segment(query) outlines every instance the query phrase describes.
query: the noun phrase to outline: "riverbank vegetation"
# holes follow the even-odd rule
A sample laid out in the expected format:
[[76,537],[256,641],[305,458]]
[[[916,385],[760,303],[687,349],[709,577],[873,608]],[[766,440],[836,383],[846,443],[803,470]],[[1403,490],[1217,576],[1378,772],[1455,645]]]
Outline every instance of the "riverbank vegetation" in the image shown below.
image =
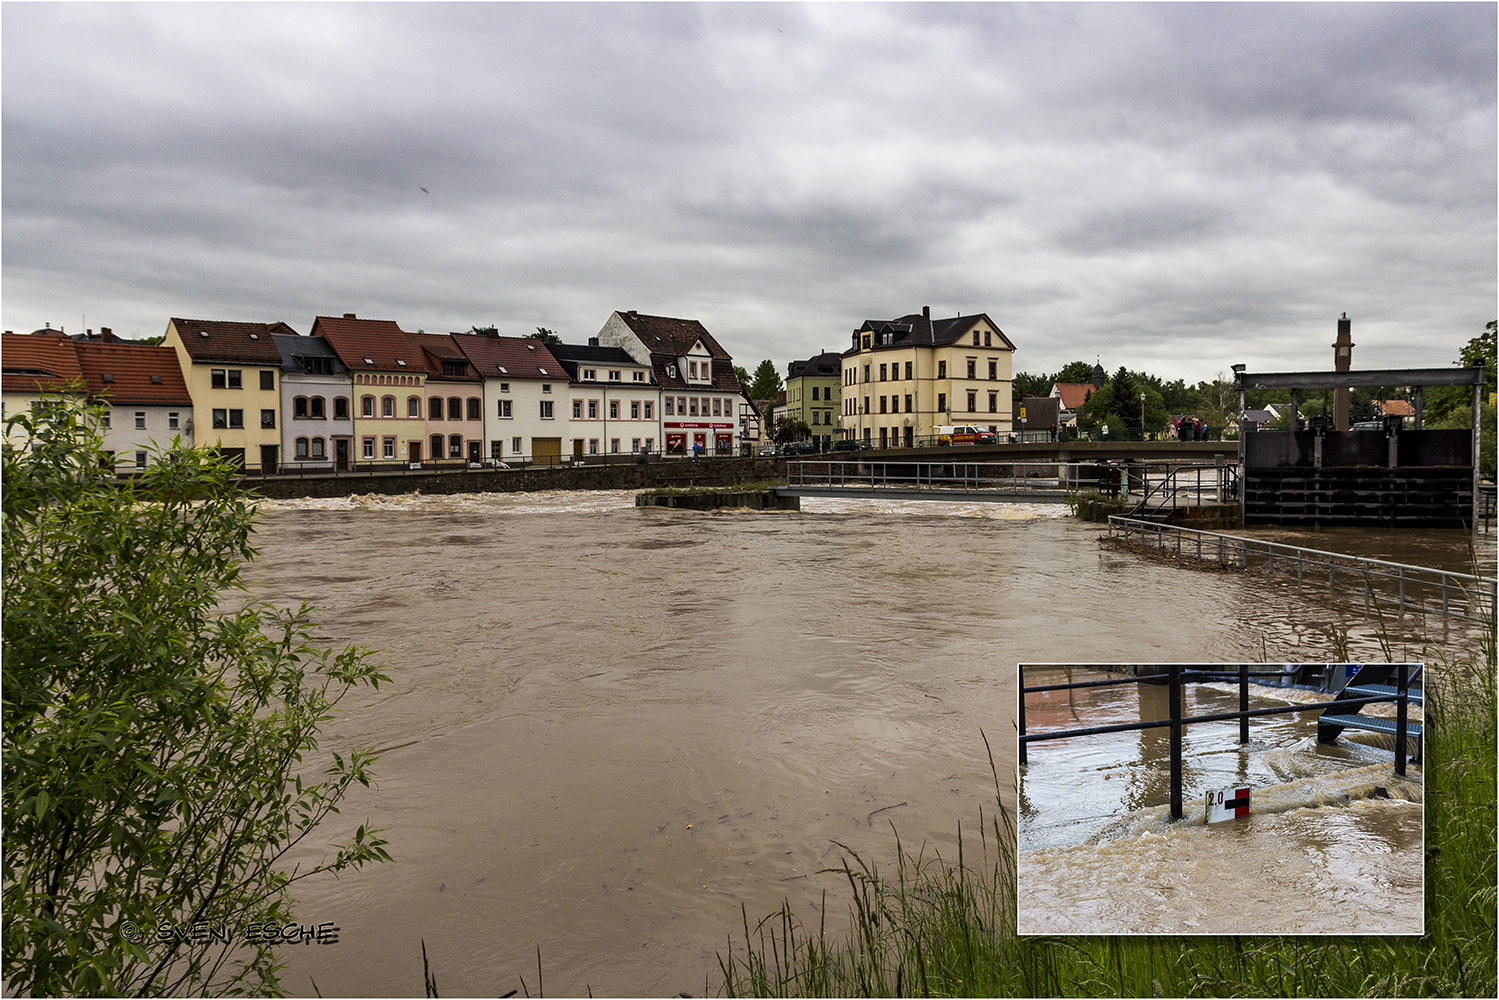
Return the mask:
[[[153,455],[148,469],[127,481],[115,480],[98,431],[103,409],[61,396],[7,419],[3,452],[3,929],[3,977],[15,996],[278,993],[280,929],[294,920],[291,884],[320,871],[346,871],[389,858],[379,833],[364,826],[324,856],[309,838],[354,782],[370,783],[371,753],[319,753],[319,730],[347,691],[387,680],[362,649],[333,651],[313,641],[308,609],[221,605],[239,585],[241,564],[252,557],[253,497],[239,485],[239,468],[210,449],[177,448]],[[330,924],[311,929],[321,942],[339,930]]]
[[973,831],[959,831],[959,852],[955,859],[910,852],[896,839],[894,867],[883,871],[851,851],[835,872],[847,880],[854,896],[846,927],[829,927],[825,907],[814,926],[806,925],[788,906],[753,924],[745,912],[742,934],[719,959],[720,991],[727,996],[1397,996],[1495,996],[1496,992],[1496,735],[1495,643],[1492,629],[1459,655],[1429,654],[1427,688],[1425,933],[1419,937],[1359,936],[1357,912],[1350,912],[1348,937],[1019,937],[1016,932],[1014,825],[1001,804],[981,825],[975,845]]

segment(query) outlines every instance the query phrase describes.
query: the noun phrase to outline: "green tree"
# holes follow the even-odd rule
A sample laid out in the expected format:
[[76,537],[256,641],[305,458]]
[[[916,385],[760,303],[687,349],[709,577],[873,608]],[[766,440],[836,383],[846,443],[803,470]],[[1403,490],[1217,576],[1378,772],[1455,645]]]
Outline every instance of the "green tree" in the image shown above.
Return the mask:
[[1017,401],[1034,396],[1044,397],[1050,394],[1052,384],[1054,380],[1046,374],[1033,375],[1028,373],[1016,373],[1012,379],[1012,396]]
[[[119,483],[100,472],[99,409],[59,396],[7,420],[3,455],[3,783],[3,974],[8,990],[27,995],[276,992],[279,963],[270,944],[247,944],[246,927],[292,920],[291,884],[318,871],[346,871],[388,857],[378,833],[363,826],[319,862],[287,871],[286,853],[306,840],[355,782],[370,782],[371,752],[319,753],[318,732],[346,691],[386,680],[361,649],[333,651],[313,643],[307,607],[287,611],[249,602],[224,612],[219,602],[239,586],[240,565],[250,558],[254,498],[239,485],[235,466],[207,448],[160,452],[142,477]],[[233,943],[194,934],[194,926],[227,930]]]
[[[1434,426],[1459,426],[1453,421],[1461,421],[1461,426],[1471,428],[1471,386],[1450,386],[1429,389],[1426,393],[1423,420]],[[1485,366],[1486,385],[1483,397],[1485,405],[1491,394],[1495,393],[1499,365],[1496,361],[1496,332],[1499,328],[1499,321],[1490,321],[1482,334],[1472,339],[1461,349],[1459,359],[1456,363],[1459,367],[1474,367],[1481,363]]]
[[754,399],[775,399],[778,393],[784,390],[784,384],[772,360],[766,359],[757,366],[752,384],[748,387],[750,397]]
[[751,379],[747,370],[743,367],[739,365],[734,365],[732,369],[741,388],[741,390],[746,392],[751,383]]
[[474,324],[468,332],[472,334],[481,335],[491,337],[498,337],[499,333],[497,326],[493,325],[482,327]]
[[1092,384],[1094,366],[1082,361],[1075,361],[1066,365],[1054,376],[1053,381],[1057,382],[1081,384]]
[[777,444],[783,444],[807,439],[811,433],[811,427],[803,420],[783,416],[776,421],[772,434],[772,440]]
[[541,341],[547,344],[556,344],[561,343],[561,338],[555,331],[544,327],[537,327],[535,333],[526,335],[526,339],[533,339]]

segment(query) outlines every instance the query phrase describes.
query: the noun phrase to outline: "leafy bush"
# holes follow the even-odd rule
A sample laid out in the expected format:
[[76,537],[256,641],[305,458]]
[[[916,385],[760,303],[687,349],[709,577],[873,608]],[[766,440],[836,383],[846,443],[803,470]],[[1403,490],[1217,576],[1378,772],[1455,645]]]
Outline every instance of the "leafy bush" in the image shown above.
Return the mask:
[[77,399],[58,397],[7,420],[3,457],[3,880],[3,973],[9,992],[34,995],[278,991],[278,963],[271,945],[246,941],[247,926],[291,921],[290,884],[317,871],[350,869],[389,857],[377,832],[363,827],[319,863],[287,871],[288,855],[332,812],[353,781],[368,785],[373,754],[365,751],[316,757],[319,730],[347,690],[388,680],[360,648],[335,653],[312,643],[307,606],[291,612],[251,603],[225,612],[218,606],[226,590],[237,589],[241,562],[252,558],[253,499],[238,483],[236,467],[206,448],[159,451],[143,476],[119,483],[100,468],[99,414]]

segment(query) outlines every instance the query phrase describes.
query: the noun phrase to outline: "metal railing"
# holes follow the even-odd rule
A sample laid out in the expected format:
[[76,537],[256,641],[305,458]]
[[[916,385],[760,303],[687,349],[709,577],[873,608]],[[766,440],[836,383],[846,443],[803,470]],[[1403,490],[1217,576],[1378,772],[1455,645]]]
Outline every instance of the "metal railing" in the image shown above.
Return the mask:
[[874,490],[885,489],[948,494],[967,492],[1053,492],[1059,499],[1088,490],[1123,499],[1153,491],[1164,504],[1181,505],[1232,500],[1237,478],[1234,468],[1210,463],[1154,462],[1105,463],[1097,461],[967,462],[944,459],[903,460],[882,458],[854,459],[788,459],[787,486]]
[[[1251,710],[1248,706],[1248,679],[1253,676],[1284,676],[1301,670],[1252,671],[1249,664],[1239,664],[1233,673],[1173,663],[1167,665],[1167,673],[1111,680],[1025,687],[1023,664],[1019,668],[1019,764],[1027,765],[1029,743],[1169,727],[1170,805],[1172,819],[1183,819],[1182,792],[1182,730],[1189,724],[1239,720],[1239,744],[1249,743],[1249,718],[1314,711],[1322,712],[1334,705],[1341,709],[1357,709],[1367,704],[1396,702],[1397,708],[1395,739],[1395,774],[1406,774],[1410,664],[1398,664],[1398,683],[1396,693],[1318,703]],[[1163,679],[1168,686],[1168,719],[1077,728],[1039,733],[1026,732],[1025,695],[1029,693],[1145,683],[1160,684]],[[1239,681],[1239,711],[1184,717],[1182,711],[1184,683],[1235,679]]]
[[1295,579],[1299,583],[1325,583],[1330,591],[1357,594],[1379,604],[1477,622],[1492,622],[1499,597],[1499,579],[1294,546],[1263,540],[1146,521],[1114,515],[1109,517],[1108,537],[1145,544],[1162,551]]

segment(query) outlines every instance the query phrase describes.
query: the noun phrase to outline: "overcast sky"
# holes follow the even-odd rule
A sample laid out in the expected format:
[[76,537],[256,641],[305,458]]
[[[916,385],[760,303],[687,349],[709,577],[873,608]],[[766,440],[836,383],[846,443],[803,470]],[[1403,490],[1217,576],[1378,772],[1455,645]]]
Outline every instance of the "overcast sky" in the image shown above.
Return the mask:
[[169,317],[286,322],[306,334],[315,315],[352,312],[438,333],[491,324],[515,336],[545,325],[580,343],[618,309],[700,319],[745,368],[842,349],[865,318],[986,312],[1016,344],[1015,370],[1046,373],[1079,358],[1197,381],[1240,361],[1259,371],[1330,367],[1337,315],[1353,318],[1355,367],[1447,365],[1496,312],[1496,5],[1019,5],[3,4],[3,327],[110,326],[121,336],[161,334]]

